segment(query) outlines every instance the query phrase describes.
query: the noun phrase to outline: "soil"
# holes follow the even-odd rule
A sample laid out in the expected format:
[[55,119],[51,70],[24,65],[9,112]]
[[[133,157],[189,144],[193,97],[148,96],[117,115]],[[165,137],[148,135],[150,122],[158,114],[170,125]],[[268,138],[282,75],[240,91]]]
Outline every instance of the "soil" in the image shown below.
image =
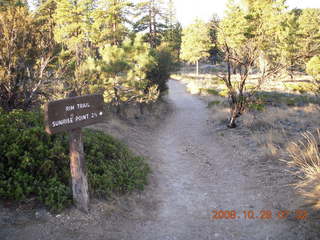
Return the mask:
[[[169,84],[169,91],[166,102],[170,109],[164,118],[141,119],[129,124],[125,121],[112,120],[94,127],[113,135],[128,143],[134,151],[147,157],[152,169],[147,186],[144,191],[116,197],[105,201],[92,199],[90,214],[85,214],[73,208],[69,209],[58,215],[51,214],[44,209],[28,209],[26,205],[15,208],[0,205],[0,240],[73,239],[99,239],[109,240],[113,239],[188,240],[200,239],[253,240],[320,239],[320,234],[317,214],[306,207],[294,192],[290,184],[293,180],[280,162],[263,158],[255,144],[235,130],[215,128],[205,102],[198,97],[188,94],[181,83],[171,80]],[[237,215],[236,219],[213,219],[215,210],[236,211]],[[295,209],[308,211],[309,215],[304,221],[296,219]],[[290,214],[283,219],[278,219],[277,212],[290,209]],[[271,211],[272,219],[260,219],[262,211]],[[250,215],[254,213],[255,217],[251,219],[246,218],[244,211]]]

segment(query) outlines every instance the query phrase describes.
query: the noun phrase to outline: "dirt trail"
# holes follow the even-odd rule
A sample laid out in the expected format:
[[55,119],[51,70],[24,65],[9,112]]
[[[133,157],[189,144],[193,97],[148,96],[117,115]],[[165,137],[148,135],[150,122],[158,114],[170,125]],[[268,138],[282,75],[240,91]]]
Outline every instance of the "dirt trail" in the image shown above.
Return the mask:
[[[68,211],[58,216],[45,217],[39,221],[27,221],[22,224],[6,225],[6,230],[0,228],[0,239],[102,239],[177,240],[202,240],[219,239],[230,240],[315,239],[306,235],[307,230],[300,223],[291,219],[281,220],[274,218],[270,220],[252,219],[248,220],[244,219],[243,211],[253,210],[257,215],[262,210],[269,210],[275,213],[279,210],[278,205],[282,200],[289,201],[281,193],[282,186],[277,186],[277,181],[270,187],[263,186],[256,178],[258,170],[255,166],[248,165],[248,160],[242,152],[235,146],[223,146],[217,139],[217,133],[208,123],[209,115],[205,103],[197,97],[188,94],[182,84],[173,80],[168,83],[170,88],[168,99],[173,111],[157,128],[153,130],[137,126],[116,129],[101,125],[97,127],[121,137],[127,141],[137,151],[149,157],[153,172],[151,178],[151,182],[141,194],[137,193],[124,198],[120,198],[114,205],[103,202],[94,203],[91,214],[87,216],[74,209]],[[239,218],[232,220],[212,220],[211,210],[236,210]],[[287,206],[285,202],[279,205]]]
[[[198,97],[186,93],[184,86],[175,81],[170,81],[169,100],[173,107],[173,112],[162,125],[154,137],[155,141],[151,145],[152,153],[154,157],[153,166],[159,189],[154,192],[155,198],[159,200],[158,212],[155,219],[147,223],[132,239],[298,239],[297,233],[292,230],[292,224],[284,220],[263,220],[257,219],[245,220],[242,211],[253,210],[257,213],[263,210],[279,211],[274,208],[273,199],[266,199],[262,186],[257,185],[255,178],[248,173],[254,169],[248,169],[246,159],[242,159],[241,155],[231,146],[221,146],[216,139],[216,133],[210,129],[208,122],[208,114],[206,106]],[[211,220],[211,210],[236,210],[240,219],[232,220]]]

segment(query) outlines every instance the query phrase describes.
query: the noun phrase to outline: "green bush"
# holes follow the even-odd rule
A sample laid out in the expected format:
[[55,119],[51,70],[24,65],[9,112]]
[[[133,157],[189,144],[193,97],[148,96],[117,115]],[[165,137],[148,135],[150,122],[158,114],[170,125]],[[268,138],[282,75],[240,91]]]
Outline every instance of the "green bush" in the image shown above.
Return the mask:
[[215,89],[206,89],[207,93],[212,95],[219,96],[219,91]]
[[306,70],[308,74],[312,76],[315,80],[320,80],[320,56],[313,56],[309,61],[306,66]]
[[177,63],[174,60],[174,58],[171,52],[170,48],[164,45],[160,45],[157,49],[153,49],[150,54],[154,57],[156,64],[151,68],[147,72],[147,79],[149,79],[151,83],[151,85],[156,84],[161,93],[167,90],[167,82],[170,77],[171,73],[178,67]]
[[248,104],[248,109],[251,111],[263,111],[265,108],[265,104],[261,103],[252,103]]
[[[57,134],[50,136],[44,131],[43,120],[43,114],[18,110],[7,113],[0,109],[0,198],[19,201],[34,197],[43,203],[52,210],[58,211],[69,205],[72,201],[70,186],[70,177],[68,143],[68,136],[65,134]],[[147,176],[149,169],[143,158],[134,156],[126,146],[113,138],[100,132],[91,130],[84,130],[84,149],[88,168],[88,172],[91,194],[100,197],[108,197],[113,192],[121,193],[137,189],[142,189],[147,180]]]
[[315,90],[314,84],[313,83],[309,83],[301,82],[300,83],[296,83],[296,84],[291,83],[285,84],[285,87],[290,90],[294,92],[300,92],[298,93],[302,94],[310,92],[314,92]]
[[219,92],[220,97],[221,96],[224,97],[228,97],[229,95],[229,91],[230,90],[226,89]]
[[208,103],[207,107],[210,108],[214,106],[219,105],[221,102],[217,100],[213,101],[212,101]]
[[107,135],[101,132],[89,130],[85,130],[85,134],[84,147],[86,155],[86,159],[88,168],[89,182],[91,187],[92,193],[96,196],[102,197],[110,195],[112,192],[123,193],[137,189],[143,190],[144,186],[147,182],[146,176],[150,170],[143,157],[134,156],[127,146]]

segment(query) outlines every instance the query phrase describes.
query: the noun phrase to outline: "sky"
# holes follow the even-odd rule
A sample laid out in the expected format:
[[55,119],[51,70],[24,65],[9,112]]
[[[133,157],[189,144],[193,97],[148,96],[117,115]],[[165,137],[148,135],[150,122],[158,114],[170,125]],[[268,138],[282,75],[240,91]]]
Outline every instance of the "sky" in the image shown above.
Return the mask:
[[[220,17],[222,17],[224,13],[227,0],[197,0],[193,1],[189,0],[174,0],[177,14],[177,18],[179,22],[181,22],[183,26],[190,24],[196,18],[202,19],[206,21],[210,19],[213,14],[217,14]],[[320,0],[287,0],[286,3],[290,9],[295,8],[320,8]]]

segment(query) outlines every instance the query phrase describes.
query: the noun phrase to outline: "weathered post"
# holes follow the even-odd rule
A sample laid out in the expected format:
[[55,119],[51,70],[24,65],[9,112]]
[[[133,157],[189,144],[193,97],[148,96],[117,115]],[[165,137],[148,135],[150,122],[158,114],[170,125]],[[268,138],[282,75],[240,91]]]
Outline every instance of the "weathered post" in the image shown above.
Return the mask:
[[89,199],[88,186],[87,175],[86,171],[84,153],[82,135],[81,128],[76,128],[78,129],[70,130],[69,134],[70,138],[69,141],[70,161],[70,165],[72,181],[72,185],[73,197],[77,207],[83,211],[88,212],[89,208]]
[[97,123],[102,121],[104,116],[103,109],[103,104],[104,104],[102,95],[85,95],[87,96],[74,97],[51,102],[47,103],[45,107],[45,119],[46,131],[50,134],[61,132],[69,132],[70,169],[71,170],[72,184],[73,198],[77,208],[85,212],[89,212],[89,195],[87,175],[85,164],[83,141],[81,128],[90,125]]

